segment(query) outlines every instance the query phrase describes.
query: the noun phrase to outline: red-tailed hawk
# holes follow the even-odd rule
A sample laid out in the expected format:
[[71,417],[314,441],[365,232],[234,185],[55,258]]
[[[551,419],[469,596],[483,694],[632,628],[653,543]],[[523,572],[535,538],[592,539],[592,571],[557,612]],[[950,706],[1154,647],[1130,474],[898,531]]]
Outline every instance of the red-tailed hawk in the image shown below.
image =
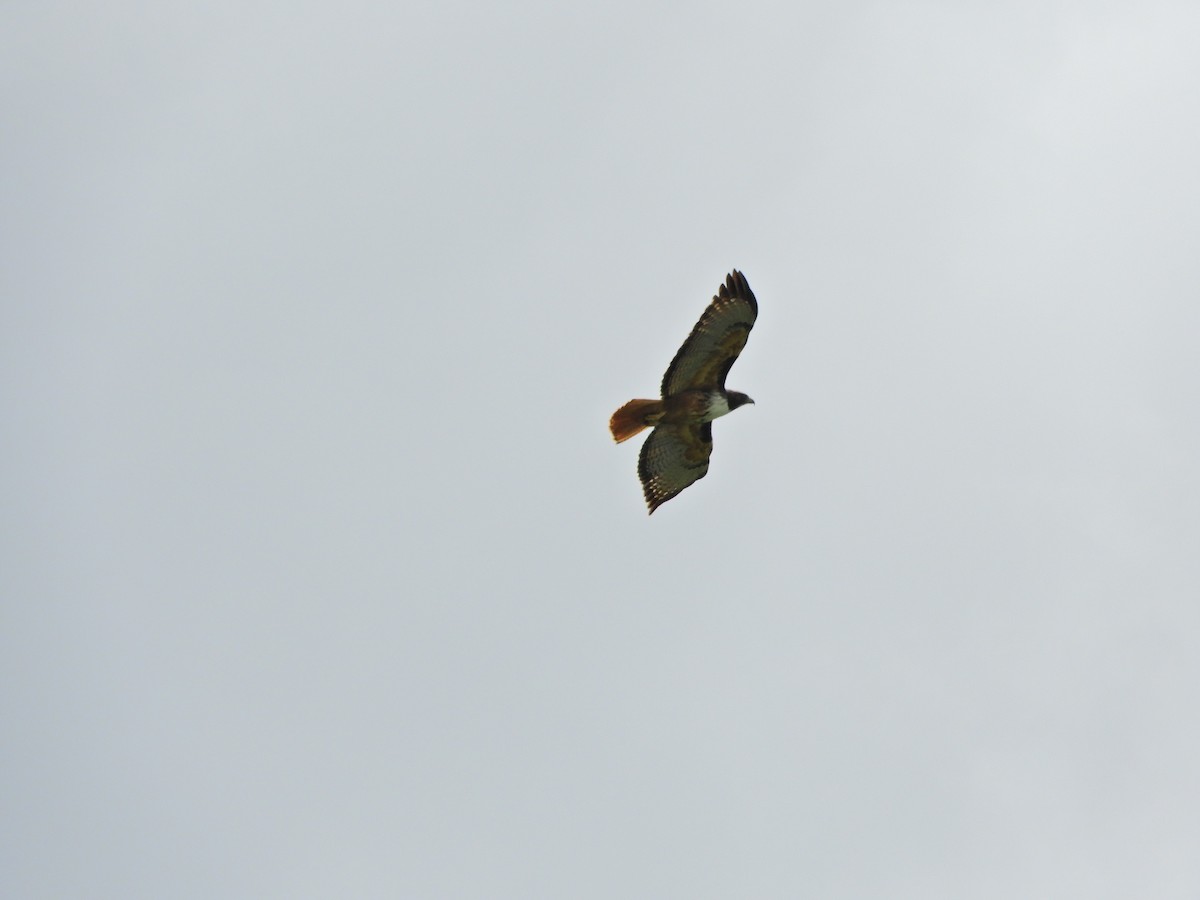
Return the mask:
[[724,389],[726,376],[745,345],[757,315],[757,301],[742,273],[735,269],[727,278],[672,361],[662,380],[662,400],[632,399],[613,414],[609,427],[617,444],[629,439],[648,427],[654,428],[640,451],[638,471],[650,513],[707,474],[712,447],[711,421],[753,401],[745,394]]

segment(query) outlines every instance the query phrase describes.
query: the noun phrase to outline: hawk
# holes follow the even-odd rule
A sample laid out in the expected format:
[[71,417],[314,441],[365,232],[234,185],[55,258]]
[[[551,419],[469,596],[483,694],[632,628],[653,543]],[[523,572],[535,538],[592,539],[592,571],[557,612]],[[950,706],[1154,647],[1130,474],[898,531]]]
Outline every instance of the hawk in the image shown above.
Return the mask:
[[742,273],[736,270],[729,275],[668,367],[661,385],[662,400],[633,399],[612,414],[609,427],[616,443],[630,439],[648,427],[653,429],[640,451],[638,471],[650,513],[707,474],[712,447],[711,421],[753,400],[745,394],[724,389],[726,376],[746,343],[757,314],[757,301]]

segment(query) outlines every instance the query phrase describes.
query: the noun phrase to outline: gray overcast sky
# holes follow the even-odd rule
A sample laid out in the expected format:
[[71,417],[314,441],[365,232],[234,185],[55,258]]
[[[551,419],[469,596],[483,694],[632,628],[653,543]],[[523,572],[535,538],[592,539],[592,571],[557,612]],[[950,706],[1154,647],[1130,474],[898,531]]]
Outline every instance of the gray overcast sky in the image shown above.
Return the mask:
[[[16,898],[1197,898],[1200,890],[1200,7],[1194,1],[926,3],[6,3],[0,14],[0,252],[3,479],[0,656],[0,895]],[[727,272],[740,267],[760,299],[760,320],[728,382],[758,402],[717,423],[710,476],[647,518],[636,476],[637,443],[612,446],[606,419],[627,398],[654,394],[665,366]]]

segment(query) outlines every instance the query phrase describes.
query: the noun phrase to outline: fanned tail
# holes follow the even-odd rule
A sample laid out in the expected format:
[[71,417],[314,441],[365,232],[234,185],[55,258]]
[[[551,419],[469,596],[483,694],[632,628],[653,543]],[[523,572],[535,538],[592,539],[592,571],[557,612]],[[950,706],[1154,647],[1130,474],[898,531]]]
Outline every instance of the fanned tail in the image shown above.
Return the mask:
[[634,437],[644,429],[658,424],[663,414],[663,405],[661,400],[633,399],[614,412],[610,420],[610,430],[615,441],[619,443]]

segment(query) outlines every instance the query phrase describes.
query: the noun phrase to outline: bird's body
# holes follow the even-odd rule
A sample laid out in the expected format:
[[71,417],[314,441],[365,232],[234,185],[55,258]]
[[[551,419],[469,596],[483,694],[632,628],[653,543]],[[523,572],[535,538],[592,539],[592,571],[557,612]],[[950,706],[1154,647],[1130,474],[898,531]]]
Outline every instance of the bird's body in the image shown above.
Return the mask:
[[744,394],[719,390],[689,390],[667,397],[660,401],[632,400],[615,413],[609,424],[617,444],[630,439],[647,427],[655,427],[661,424],[676,425],[695,425],[707,423],[730,412],[739,406],[752,401]]
[[735,270],[730,274],[671,363],[663,379],[661,400],[632,399],[611,416],[610,427],[615,442],[624,442],[648,427],[654,429],[644,444],[639,458],[639,474],[650,513],[706,474],[711,453],[711,421],[753,401],[743,393],[726,390],[724,384],[727,373],[741,351],[757,315],[757,302],[743,275]]

